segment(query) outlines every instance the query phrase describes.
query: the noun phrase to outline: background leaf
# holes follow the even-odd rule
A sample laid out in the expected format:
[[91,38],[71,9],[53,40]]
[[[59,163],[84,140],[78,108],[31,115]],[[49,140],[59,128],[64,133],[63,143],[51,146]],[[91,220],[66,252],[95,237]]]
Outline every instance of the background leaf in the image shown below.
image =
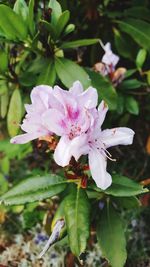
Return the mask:
[[70,87],[72,86],[73,82],[77,81],[78,80],[80,81],[85,89],[89,87],[90,85],[90,80],[88,75],[84,70],[83,68],[78,65],[74,62],[65,58],[55,58],[55,66],[57,74],[60,79],[65,86],[69,88]]
[[18,89],[15,89],[11,97],[10,101],[9,108],[7,116],[7,126],[9,134],[11,137],[15,136],[18,132],[20,127],[19,125],[21,121],[22,115],[22,102],[20,92]]
[[97,224],[97,234],[98,242],[100,246],[102,253],[103,257],[105,257],[110,263],[112,267],[123,267],[126,261],[127,256],[126,247],[126,242],[124,232],[124,230],[121,219],[119,215],[115,210],[112,205],[108,205],[104,207],[104,208]]

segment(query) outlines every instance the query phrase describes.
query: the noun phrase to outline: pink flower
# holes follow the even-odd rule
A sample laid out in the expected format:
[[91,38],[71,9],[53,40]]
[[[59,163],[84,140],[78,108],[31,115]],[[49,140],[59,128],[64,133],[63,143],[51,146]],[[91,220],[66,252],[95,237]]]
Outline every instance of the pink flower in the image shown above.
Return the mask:
[[11,139],[11,143],[18,144],[23,144],[40,137],[53,134],[44,126],[42,118],[43,114],[50,108],[53,107],[57,108],[61,108],[61,104],[53,97],[52,92],[53,91],[51,87],[43,85],[41,85],[34,88],[31,93],[31,100],[32,104],[26,104],[25,107],[27,113],[23,122],[21,126],[21,129],[27,133],[20,135],[19,135]]
[[111,129],[101,130],[101,126],[105,118],[108,109],[104,101],[102,101],[98,109],[97,117],[94,124],[90,129],[87,134],[87,138],[88,146],[89,146],[88,151],[89,165],[92,177],[96,183],[97,187],[98,187],[104,190],[110,186],[112,182],[112,180],[111,175],[107,172],[106,168],[107,164],[107,158],[111,160],[115,161],[110,154],[107,149],[110,147],[117,145],[128,145],[132,144],[134,135],[134,131],[129,128],[123,127],[115,128]]
[[87,145],[85,141],[86,139],[86,133],[91,126],[94,121],[93,115],[92,114],[92,110],[96,108],[97,104],[98,98],[97,92],[95,88],[90,87],[85,91],[83,91],[83,87],[79,81],[76,81],[70,89],[69,91],[62,90],[59,86],[55,86],[53,92],[53,96],[59,101],[62,106],[61,110],[53,108],[54,109],[48,109],[44,114],[43,119],[43,123],[46,129],[52,132],[61,137],[57,146],[54,153],[54,158],[57,164],[63,167],[69,164],[70,160],[73,154],[77,161],[84,152]]
[[105,74],[106,75],[115,71],[115,68],[119,60],[119,56],[115,55],[112,51],[111,49],[111,45],[110,43],[106,43],[106,45],[103,45],[101,42],[102,48],[103,48],[105,52],[104,56],[103,56],[101,61],[103,62],[101,63],[104,63],[106,67]]

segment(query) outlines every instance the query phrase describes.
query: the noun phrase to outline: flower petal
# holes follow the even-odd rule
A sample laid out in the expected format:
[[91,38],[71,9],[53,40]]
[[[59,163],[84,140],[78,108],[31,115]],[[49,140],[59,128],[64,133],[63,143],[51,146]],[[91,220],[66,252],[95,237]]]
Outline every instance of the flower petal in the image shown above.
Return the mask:
[[98,108],[98,112],[99,116],[98,121],[98,125],[100,128],[103,123],[106,116],[106,114],[108,110],[108,105],[103,101],[102,100]]
[[125,127],[117,127],[119,128],[107,129],[101,132],[101,136],[100,137],[102,142],[105,144],[106,148],[117,145],[129,145],[133,143],[133,138],[135,133],[134,132],[132,129]]
[[56,163],[60,166],[64,167],[68,165],[70,161],[72,154],[71,156],[70,150],[70,146],[71,140],[69,140],[67,136],[62,136],[59,141],[59,143],[58,143],[54,153],[54,159]]
[[59,136],[60,136],[66,133],[66,128],[67,130],[66,125],[64,119],[64,117],[62,113],[56,109],[50,109],[46,111],[42,116],[42,122],[44,126],[45,127],[50,131],[58,135]]
[[42,134],[40,133],[24,133],[26,134],[19,135],[12,138],[11,137],[10,143],[15,144],[24,144],[37,138],[42,136]]
[[83,107],[88,108],[88,109],[95,108],[97,106],[98,98],[97,90],[94,88],[90,86],[90,87],[77,97],[79,97],[79,99],[78,100],[80,105]]
[[93,148],[90,152],[89,155],[89,164],[92,177],[94,180],[97,186],[98,187],[104,190],[110,186],[112,182],[112,180],[111,176],[106,170],[106,166],[107,162],[105,158],[98,150]]
[[83,92],[83,87],[81,83],[79,82],[81,81],[78,81],[74,82],[72,87],[70,88],[69,93],[70,91],[72,95],[75,96],[75,97]]

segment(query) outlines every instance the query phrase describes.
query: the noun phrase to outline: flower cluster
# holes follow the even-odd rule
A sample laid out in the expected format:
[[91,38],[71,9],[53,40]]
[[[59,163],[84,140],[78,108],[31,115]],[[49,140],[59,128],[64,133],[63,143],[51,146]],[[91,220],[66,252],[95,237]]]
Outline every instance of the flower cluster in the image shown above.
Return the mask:
[[64,90],[57,86],[53,88],[42,85],[34,88],[31,93],[31,100],[32,104],[25,106],[27,113],[21,127],[26,133],[22,135],[19,135],[11,139],[11,143],[22,144],[35,139],[55,135],[59,136],[60,138],[54,152],[54,159],[58,165],[64,167],[68,165],[73,156],[77,162],[81,155],[88,155],[89,165],[92,176],[99,188],[104,189],[110,186],[112,181],[111,176],[106,170],[107,158],[112,159],[111,155],[107,149],[112,146],[120,144],[125,145],[132,144],[134,133],[131,129],[124,127],[102,130],[101,127],[105,118],[108,108],[105,102],[103,100],[97,108],[98,102],[98,96],[95,88],[91,87],[84,91],[80,82],[76,81],[70,89],[69,91]]

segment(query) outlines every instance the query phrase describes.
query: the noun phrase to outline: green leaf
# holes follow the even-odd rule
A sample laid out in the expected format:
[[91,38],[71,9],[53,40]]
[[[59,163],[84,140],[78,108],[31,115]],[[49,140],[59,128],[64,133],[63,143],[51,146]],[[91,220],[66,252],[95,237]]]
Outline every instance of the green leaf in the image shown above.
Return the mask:
[[133,98],[135,97],[129,96],[127,97],[126,98],[126,102],[125,103],[127,111],[131,113],[131,114],[138,115],[139,113],[139,106],[138,102]]
[[91,45],[95,44],[99,42],[99,39],[83,39],[79,40],[67,42],[65,42],[59,47],[62,49],[70,49],[78,47]]
[[28,15],[28,8],[26,3],[25,0],[17,0],[14,5],[14,6],[13,10],[19,15],[20,15],[25,22],[27,21]]
[[78,257],[85,251],[88,238],[90,233],[89,229],[90,225],[90,205],[85,190],[84,190],[80,188],[74,188],[73,192],[71,192],[69,196],[66,197],[65,202],[65,208],[64,206],[65,212],[65,218],[69,240],[70,247],[72,252]]
[[145,8],[147,7],[140,6],[136,6],[134,7],[130,7],[132,8],[125,9],[123,14],[128,17],[131,17],[145,20],[150,21],[150,16],[149,9]]
[[0,162],[1,168],[1,170],[4,175],[8,175],[10,167],[10,161],[8,157],[6,156],[2,158]]
[[145,86],[147,84],[145,83],[144,83],[136,79],[127,79],[129,80],[125,80],[121,83],[120,88],[123,89],[128,90],[140,88],[141,86]]
[[121,197],[124,196],[122,197],[128,196],[126,197],[133,196],[134,196],[147,192],[148,190],[144,188],[143,187],[142,185],[124,176],[118,175],[113,175],[112,180],[112,184],[109,188],[105,190],[105,193],[115,196]]
[[27,36],[27,28],[24,22],[21,17],[17,14],[10,8],[9,7],[4,5],[0,5],[0,26],[2,29],[4,33],[6,38],[12,40],[25,40]]
[[105,257],[109,262],[112,267],[123,267],[126,261],[127,256],[126,247],[126,242],[125,237],[124,230],[120,216],[112,206],[108,204],[109,205],[105,206],[103,210],[100,218],[97,225],[97,234],[98,242],[102,252],[103,257]]
[[137,197],[133,196],[131,197],[117,197],[113,198],[114,202],[116,203],[119,208],[128,209],[128,210],[131,209],[136,209],[140,207],[141,205],[141,204]]
[[56,34],[57,38],[58,38],[64,29],[69,20],[70,16],[70,12],[67,10],[63,12],[60,16],[56,25]]
[[57,23],[60,16],[61,16],[62,12],[61,6],[60,5],[58,1],[54,0],[50,0],[48,6],[48,7],[52,9],[51,17],[51,21],[54,26],[56,26]]
[[65,27],[64,35],[68,35],[69,34],[75,30],[75,25],[74,24],[71,24],[67,25],[66,29]]
[[95,72],[91,70],[87,69],[87,71],[91,79],[92,86],[96,88],[99,96],[99,100],[104,100],[108,105],[111,110],[115,110],[117,107],[117,94],[115,89],[109,81],[104,77],[98,73]]
[[[6,88],[4,93],[0,96],[0,100],[1,104],[0,102],[0,108],[1,112],[0,113],[2,118],[6,118],[5,117],[7,113],[7,110],[9,101],[8,88],[6,84],[5,85],[4,83],[3,88],[5,87]],[[1,88],[1,84],[0,86]]]
[[29,9],[28,24],[29,30],[32,36],[34,36],[35,30],[34,15],[34,0],[30,0],[29,3]]
[[148,52],[144,49],[140,49],[137,55],[136,60],[136,64],[137,68],[141,69],[146,59],[147,53]]
[[127,19],[123,21],[117,21],[118,25],[119,23],[119,28],[124,32],[128,33],[138,44],[147,50],[150,51],[150,24],[146,22],[141,20],[131,19]]
[[52,24],[47,22],[48,21],[42,20],[40,20],[40,21],[45,28],[50,34],[50,35],[55,41],[56,37],[56,29],[55,26],[54,28]]
[[[133,43],[133,40],[127,35],[125,36],[121,34],[118,30],[114,28],[114,35],[115,45],[117,50],[120,55],[126,58],[130,58],[128,59],[132,60],[134,59],[135,49],[135,43]],[[131,40],[128,39],[130,38]]]
[[37,85],[43,84],[44,85],[49,85],[53,86],[55,82],[56,78],[56,73],[53,61],[50,62],[49,60],[49,63],[43,67],[43,69],[41,73],[38,78],[37,83]]
[[8,189],[8,183],[3,174],[0,173],[0,195],[5,193]]
[[0,198],[1,203],[3,203],[6,205],[18,205],[27,203],[31,202],[40,201],[44,199],[49,198],[58,194],[64,190],[66,186],[67,182],[68,181],[63,179],[65,178],[55,175],[51,174],[50,176],[44,176],[40,177],[40,176],[29,178],[23,181],[14,187],[6,193]]
[[4,51],[0,50],[0,71],[1,73],[5,73],[6,70],[7,72],[8,66],[8,54],[3,50]]
[[57,74],[60,79],[65,86],[69,88],[70,87],[72,86],[73,82],[77,81],[78,80],[80,81],[85,89],[90,86],[90,80],[88,75],[84,70],[83,68],[78,65],[74,62],[65,58],[60,58],[56,57],[55,60],[55,66]]
[[7,126],[9,134],[12,137],[16,135],[17,134],[20,127],[19,125],[21,121],[22,115],[22,102],[20,92],[18,89],[15,89],[13,93],[10,101],[9,108],[7,116]]

